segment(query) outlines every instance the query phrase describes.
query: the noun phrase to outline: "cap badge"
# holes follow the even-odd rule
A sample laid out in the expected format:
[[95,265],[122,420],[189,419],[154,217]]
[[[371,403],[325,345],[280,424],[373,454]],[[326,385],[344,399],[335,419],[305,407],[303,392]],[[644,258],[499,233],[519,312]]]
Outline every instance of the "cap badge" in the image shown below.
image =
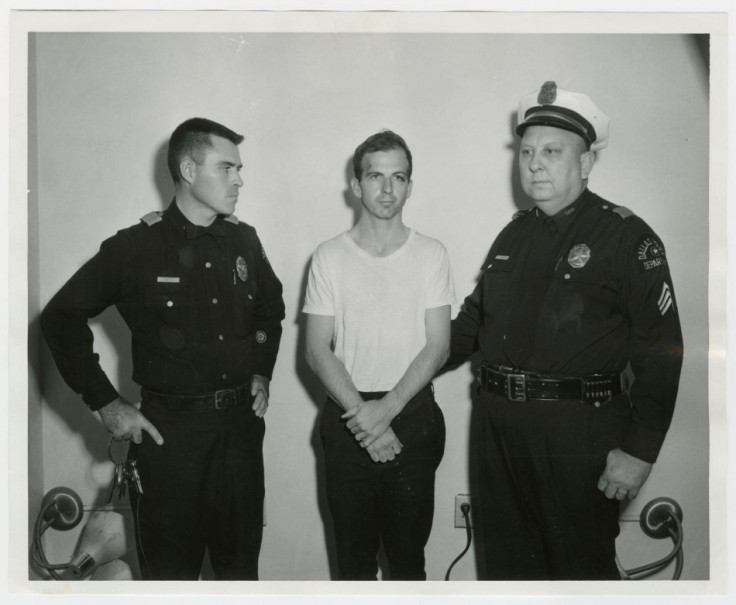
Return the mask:
[[552,81],[546,81],[542,86],[538,95],[537,100],[540,105],[548,104],[552,104],[556,101],[557,97],[557,87],[556,82]]
[[236,260],[236,268],[238,276],[244,283],[247,280],[248,274],[247,264],[242,256],[238,256]]
[[589,260],[591,255],[590,248],[584,244],[580,244],[574,246],[570,251],[568,255],[568,262],[571,267],[578,269],[584,267]]

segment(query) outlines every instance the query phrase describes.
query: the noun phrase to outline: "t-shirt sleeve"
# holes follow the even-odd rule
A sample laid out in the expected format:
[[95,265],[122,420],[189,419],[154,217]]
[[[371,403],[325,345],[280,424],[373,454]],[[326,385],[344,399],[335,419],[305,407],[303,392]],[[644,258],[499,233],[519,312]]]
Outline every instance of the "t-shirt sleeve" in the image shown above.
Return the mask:
[[320,245],[313,255],[310,267],[304,305],[302,311],[306,313],[321,315],[334,315],[335,311],[332,286],[329,273],[327,261],[324,248]]
[[456,301],[453,278],[448,254],[445,248],[441,243],[437,242],[436,248],[428,275],[426,308],[434,308],[447,305],[455,305]]

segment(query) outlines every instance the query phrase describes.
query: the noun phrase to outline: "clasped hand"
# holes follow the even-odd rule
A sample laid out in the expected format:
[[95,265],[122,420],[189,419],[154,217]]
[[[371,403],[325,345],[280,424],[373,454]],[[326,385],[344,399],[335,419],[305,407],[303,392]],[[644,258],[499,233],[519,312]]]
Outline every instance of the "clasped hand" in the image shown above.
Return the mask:
[[341,417],[347,421],[347,427],[353,434],[362,447],[368,447],[387,431],[389,427],[392,418],[383,400],[363,402],[344,413]]
[[360,403],[344,414],[342,418],[347,420],[347,428],[354,434],[355,438],[368,453],[375,462],[385,462],[393,460],[401,451],[402,445],[390,426],[392,416],[388,410],[386,405],[382,400],[374,401]]

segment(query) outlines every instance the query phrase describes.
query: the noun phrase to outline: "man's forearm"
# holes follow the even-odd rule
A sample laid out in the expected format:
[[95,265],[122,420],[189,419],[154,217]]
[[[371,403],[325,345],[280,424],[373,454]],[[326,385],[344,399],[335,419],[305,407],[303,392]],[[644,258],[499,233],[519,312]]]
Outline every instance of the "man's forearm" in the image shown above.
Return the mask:
[[362,399],[344,366],[329,348],[307,348],[307,363],[320,380],[328,394],[346,411],[362,403]]
[[444,342],[439,343],[429,343],[419,352],[396,385],[383,399],[391,419],[400,413],[409,401],[427,385],[444,365],[449,356],[449,344]]

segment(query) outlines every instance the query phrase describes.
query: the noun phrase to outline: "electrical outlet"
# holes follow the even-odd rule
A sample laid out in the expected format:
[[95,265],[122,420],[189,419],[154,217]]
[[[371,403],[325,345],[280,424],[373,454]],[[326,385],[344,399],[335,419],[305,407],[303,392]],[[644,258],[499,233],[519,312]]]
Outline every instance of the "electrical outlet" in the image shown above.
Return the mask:
[[[459,528],[466,528],[466,521],[461,508],[463,504],[471,505],[471,495],[467,494],[458,494],[455,498],[455,504],[454,527]],[[472,525],[472,505],[469,513],[469,517],[471,521],[471,527]]]

